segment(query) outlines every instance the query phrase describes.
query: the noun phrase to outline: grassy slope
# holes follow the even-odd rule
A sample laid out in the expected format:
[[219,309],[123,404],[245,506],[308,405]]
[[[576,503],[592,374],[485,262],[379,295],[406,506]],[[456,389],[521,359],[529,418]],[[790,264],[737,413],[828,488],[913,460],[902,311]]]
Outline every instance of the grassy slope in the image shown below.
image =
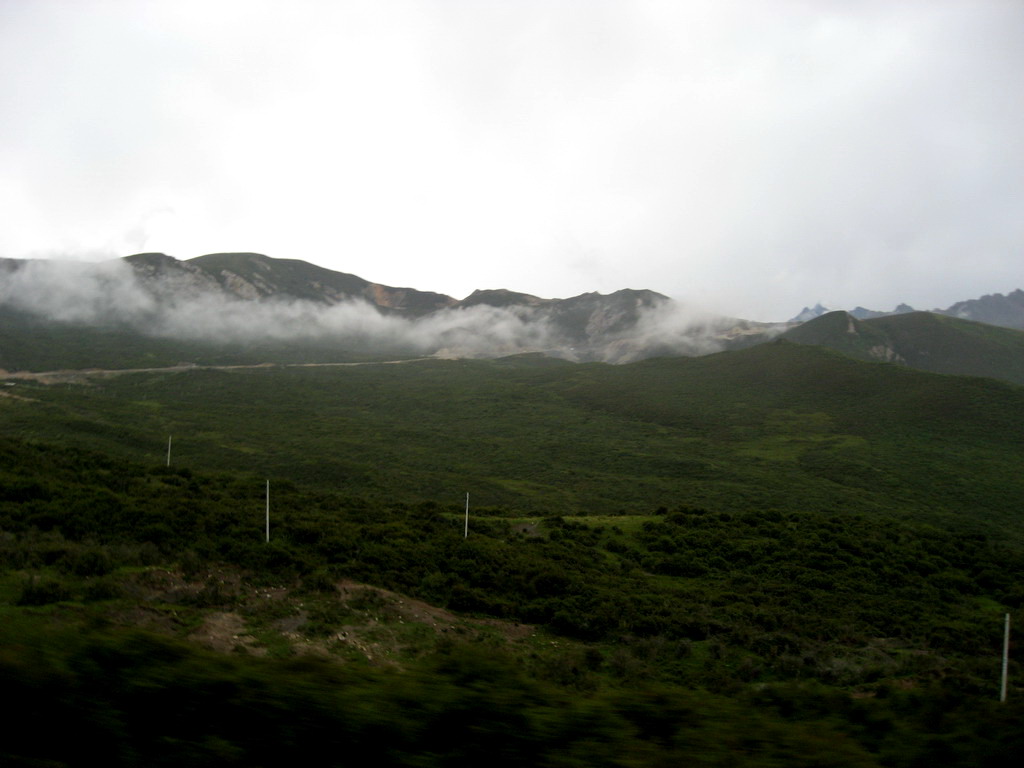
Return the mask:
[[941,373],[992,377],[1024,385],[1024,331],[1000,327],[929,313],[911,313],[903,316],[883,317],[866,321],[867,324],[887,334],[910,366]]
[[833,312],[790,330],[783,336],[788,340],[803,344],[823,346],[863,360],[877,360],[884,350],[892,350],[910,367],[937,373],[989,377],[1024,385],[1024,332],[926,312],[916,312],[858,321],[844,312]]
[[355,367],[125,375],[86,385],[20,385],[10,389],[36,402],[6,399],[0,406],[0,425],[6,433],[99,448],[125,456],[160,461],[169,433],[175,436],[175,465],[232,469],[400,500],[455,500],[470,490],[475,506],[500,505],[534,514],[645,512],[662,505],[685,504],[729,510],[756,508],[876,513],[986,526],[1020,538],[1024,530],[1016,505],[1024,490],[1018,469],[1024,456],[1024,391],[988,380],[937,376],[886,365],[862,363],[819,349],[783,343],[696,359],[659,359],[628,366],[573,365],[532,358],[497,361],[438,361]]
[[[782,343],[704,358],[651,360],[634,366],[574,365],[537,358],[324,368],[125,375],[76,385],[16,384],[0,397],[0,609],[5,631],[0,671],[25,706],[7,755],[75,761],[49,744],[38,725],[49,702],[65,702],[55,717],[126,751],[119,764],[252,762],[265,748],[234,720],[267,703],[282,716],[263,725],[275,743],[324,744],[323,733],[344,733],[338,748],[383,731],[390,736],[389,764],[456,765],[466,762],[443,712],[476,712],[471,749],[505,754],[510,764],[637,765],[702,761],[710,765],[999,765],[1020,744],[1012,713],[990,706],[1002,611],[1020,607],[1022,389],[986,380],[932,375]],[[471,628],[452,645],[428,626],[412,627],[392,603],[339,601],[324,585],[343,577],[388,587],[456,611],[546,626],[535,640],[516,645]],[[103,626],[143,623],[185,638],[228,618],[241,647],[231,662]],[[251,661],[253,647],[278,655],[316,647],[346,667]],[[274,543],[262,544],[262,476],[274,478]],[[406,672],[363,671],[359,642],[376,654],[385,646]],[[473,536],[461,538],[457,502],[468,487],[474,500]],[[551,512],[649,512],[664,504],[670,513],[557,520]],[[197,719],[144,717],[162,700],[174,701]],[[269,582],[291,595],[269,609],[255,597]],[[175,434],[175,470],[161,469],[167,433]],[[100,449],[110,456],[40,445],[39,441]],[[517,712],[517,740],[503,740]]]
[[763,484],[755,491],[748,487],[737,490],[761,503],[773,500],[781,505],[825,509],[853,509],[945,511],[983,518],[1020,529],[1015,506],[1022,489],[1014,469],[1024,447],[1019,427],[1024,417],[1024,393],[1021,388],[981,379],[936,376],[889,365],[861,363],[830,352],[783,342],[699,359],[662,359],[637,364],[634,370],[614,368],[602,373],[601,380],[579,385],[574,394],[594,406],[625,412],[646,422],[681,430],[751,463],[742,469],[751,481],[760,467]]
[[[468,540],[445,507],[381,504],[284,482],[276,488],[273,543],[262,543],[261,485],[246,477],[146,467],[89,453],[0,440],[0,675],[21,706],[0,754],[71,762],[116,744],[119,764],[222,764],[225,757],[251,765],[269,741],[312,751],[339,737],[338,749],[375,731],[388,733],[388,765],[461,765],[459,749],[500,750],[510,764],[637,765],[700,761],[712,765],[916,765],[941,755],[941,765],[995,765],[1019,739],[1014,709],[1000,712],[990,700],[1003,610],[1022,604],[1020,552],[924,526],[849,516],[751,511],[737,516],[691,508],[638,518],[548,519],[521,535],[495,509],[475,518]],[[134,625],[233,652],[231,660],[200,653],[179,643],[122,630]],[[352,578],[415,595],[436,607],[352,585]],[[48,717],[82,738],[47,740]],[[237,724],[267,710],[277,713],[254,732]],[[455,710],[473,718],[454,727],[443,714]]]

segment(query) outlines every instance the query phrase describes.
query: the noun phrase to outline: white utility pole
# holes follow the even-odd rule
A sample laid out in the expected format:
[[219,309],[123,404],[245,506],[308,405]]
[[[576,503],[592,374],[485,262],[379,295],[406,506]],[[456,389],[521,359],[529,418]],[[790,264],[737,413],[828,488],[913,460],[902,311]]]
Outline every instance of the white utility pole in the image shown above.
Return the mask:
[[1000,696],[1000,702],[1005,702],[1007,695],[1008,654],[1009,649],[1010,627],[1010,613],[1005,614],[1004,633],[1001,685]]
[[169,468],[171,460],[171,450],[172,436],[169,436],[168,440],[167,457],[166,464]]
[[270,490],[269,478],[266,482],[266,519],[265,530],[266,542],[269,543],[270,539]]
[[465,519],[464,538],[468,537],[469,508],[469,494],[467,491],[466,495],[465,512]]

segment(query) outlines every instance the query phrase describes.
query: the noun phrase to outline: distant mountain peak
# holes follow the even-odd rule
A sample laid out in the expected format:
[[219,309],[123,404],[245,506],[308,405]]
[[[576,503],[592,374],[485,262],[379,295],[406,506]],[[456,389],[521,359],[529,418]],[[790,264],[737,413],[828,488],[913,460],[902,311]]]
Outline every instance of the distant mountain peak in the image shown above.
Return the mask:
[[794,323],[803,323],[830,312],[830,310],[818,303],[813,308],[805,307],[794,317],[787,322]]
[[900,303],[890,312],[872,310],[859,306],[849,312],[853,316],[859,320],[871,319],[879,317],[909,313],[917,311],[912,307],[904,303]]
[[544,299],[529,294],[503,289],[477,289],[467,297],[458,303],[457,307],[464,308],[473,306],[484,305],[496,307],[521,306],[535,307],[549,303],[553,300]]
[[[933,313],[1002,327],[1024,330],[1024,290],[1017,289],[1005,295],[998,293],[985,295],[980,298],[957,302],[946,309],[932,309]],[[859,320],[864,320],[918,312],[913,307],[905,303],[900,303],[890,312],[872,310],[859,305],[848,313]],[[820,303],[811,308],[805,307],[800,313],[788,322],[792,323],[804,323],[829,312]]]
[[999,293],[982,296],[981,298],[958,302],[946,309],[935,311],[941,314],[1009,328],[1024,329],[1024,291],[1018,289],[1004,296]]
[[178,260],[162,252],[144,252],[124,257],[123,261],[133,265],[152,265],[170,263],[177,263]]

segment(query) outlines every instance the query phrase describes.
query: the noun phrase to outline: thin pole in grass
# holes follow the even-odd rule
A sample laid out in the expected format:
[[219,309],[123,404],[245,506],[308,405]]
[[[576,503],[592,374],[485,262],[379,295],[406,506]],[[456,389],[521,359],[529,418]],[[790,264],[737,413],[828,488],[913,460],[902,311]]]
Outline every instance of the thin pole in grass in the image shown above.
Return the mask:
[[169,436],[168,441],[167,453],[166,464],[167,467],[170,467],[171,459],[171,452],[172,436]]
[[1001,688],[1000,691],[1000,702],[1005,702],[1007,697],[1008,656],[1010,633],[1010,614],[1006,612],[1004,624],[1004,637],[1002,663]]
[[266,481],[266,507],[265,530],[265,541],[269,544],[270,538],[270,487],[269,478]]
[[468,538],[469,507],[469,494],[467,491],[466,495],[465,510],[465,517],[464,538]]

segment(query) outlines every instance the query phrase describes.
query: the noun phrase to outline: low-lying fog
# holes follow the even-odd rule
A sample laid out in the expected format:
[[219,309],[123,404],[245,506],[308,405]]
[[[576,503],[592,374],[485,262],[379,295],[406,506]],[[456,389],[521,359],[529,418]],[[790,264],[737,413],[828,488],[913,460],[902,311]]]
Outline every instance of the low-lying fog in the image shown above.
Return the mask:
[[538,350],[570,359],[624,362],[653,354],[706,354],[723,348],[723,333],[737,322],[689,310],[672,301],[640,309],[635,324],[614,333],[603,332],[611,318],[591,318],[583,341],[571,339],[544,308],[476,306],[441,310],[416,319],[383,312],[365,301],[352,300],[330,305],[304,300],[277,298],[246,300],[173,276],[156,281],[142,280],[127,261],[115,260],[99,263],[41,261],[6,262],[0,273],[0,303],[42,319],[68,323],[128,327],[151,336],[229,342],[329,339],[378,349],[466,357],[491,357]]

